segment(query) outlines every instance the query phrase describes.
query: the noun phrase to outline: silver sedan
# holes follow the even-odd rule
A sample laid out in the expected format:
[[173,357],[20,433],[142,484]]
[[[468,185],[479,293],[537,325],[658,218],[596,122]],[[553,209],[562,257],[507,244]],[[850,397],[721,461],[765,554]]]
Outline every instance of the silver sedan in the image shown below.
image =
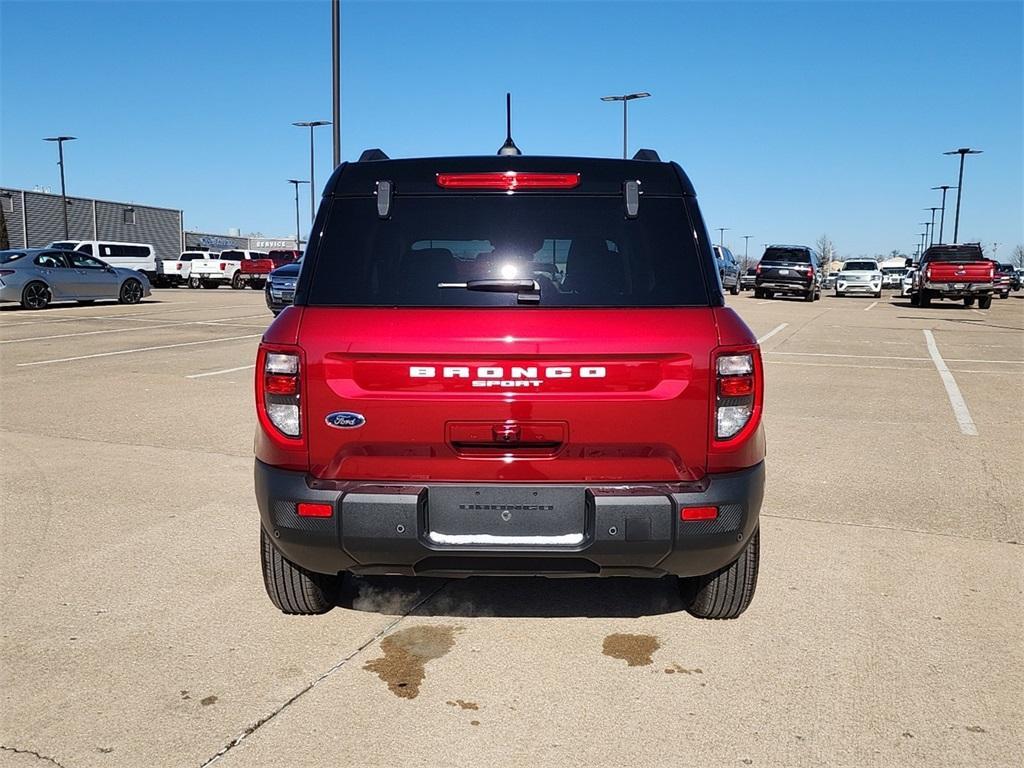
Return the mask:
[[100,260],[85,253],[47,248],[0,250],[0,302],[17,302],[27,309],[42,309],[52,302],[71,301],[90,303],[99,300],[111,300],[126,304],[136,304],[151,293],[149,280],[142,273],[129,269],[113,267]]

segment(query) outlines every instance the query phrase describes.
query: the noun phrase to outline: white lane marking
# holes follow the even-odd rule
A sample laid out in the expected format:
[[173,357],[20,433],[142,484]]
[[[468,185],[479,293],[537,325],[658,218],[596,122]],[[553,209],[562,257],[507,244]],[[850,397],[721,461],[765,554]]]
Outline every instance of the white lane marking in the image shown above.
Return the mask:
[[[38,320],[21,322],[0,322],[0,327],[11,327],[27,325],[49,324],[82,320],[109,319],[118,319],[142,316],[151,316],[163,313],[164,314],[189,311],[196,311],[196,308],[178,310],[162,309],[150,304],[145,304],[141,306],[154,306],[157,311],[138,313],[127,313],[111,315],[74,315],[57,318],[47,318]],[[169,306],[180,306],[184,304],[193,304],[198,302],[174,302]],[[249,305],[236,305],[232,307],[223,307],[224,309],[231,308],[249,307]],[[114,304],[103,308],[114,308],[119,305]],[[218,306],[210,309],[220,309]]]
[[[33,337],[5,340],[0,340],[0,345],[75,337],[114,333],[122,333],[152,330],[156,329],[188,326],[193,325],[221,325],[232,319],[250,319],[255,316],[245,316],[237,318],[227,318],[222,322],[214,323],[206,321],[196,321],[176,322],[159,325],[137,326],[126,328],[105,329],[85,332],[78,332],[45,336]],[[239,327],[255,327],[250,325],[242,325]]]
[[757,343],[760,344],[773,336],[781,331],[789,325],[784,322],[779,325],[764,335],[757,339]]
[[870,310],[874,307],[880,302],[876,301],[875,301],[863,309],[866,311]]
[[939,374],[947,393],[949,400],[962,433],[966,435],[978,435],[977,428],[971,417],[965,402],[953,376],[939,352],[932,331],[923,328],[923,332],[930,356]]
[[[866,355],[831,353],[794,352],[772,351],[765,351],[764,355],[774,355],[855,359],[914,361],[926,361],[930,359],[926,357],[894,356],[882,355]],[[948,358],[946,362],[969,363],[979,363],[1003,365],[1024,365],[1024,360],[1000,360],[980,359]]]
[[[773,365],[778,365],[858,369],[913,371],[926,371],[930,369],[923,367],[914,367],[879,365],[868,365],[833,363],[819,363],[784,360],[768,360],[767,362]],[[951,373],[988,374],[998,374],[1020,376],[1022,371],[1010,370],[951,369]],[[922,361],[927,360],[922,357]]]
[[227,337],[189,342],[123,350],[47,360],[19,363],[16,367],[27,367],[76,361],[129,354],[199,345],[261,337],[263,334],[250,334],[241,336]]
[[184,378],[190,379],[194,379],[231,373],[255,368],[255,364],[253,364],[232,368],[188,375]]
[[981,315],[985,314],[980,310],[976,308],[972,308],[972,311],[980,315]]
[[771,304],[769,303],[773,303],[770,301],[759,301],[757,305],[761,306]]

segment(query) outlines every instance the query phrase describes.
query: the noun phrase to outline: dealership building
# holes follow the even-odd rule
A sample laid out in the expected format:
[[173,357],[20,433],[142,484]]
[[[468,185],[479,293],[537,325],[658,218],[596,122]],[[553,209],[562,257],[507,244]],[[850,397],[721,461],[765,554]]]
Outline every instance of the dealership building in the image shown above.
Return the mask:
[[0,210],[5,220],[10,248],[44,247],[55,241],[70,240],[94,240],[151,244],[158,259],[176,259],[183,250],[194,248],[215,251],[232,248],[265,251],[273,249],[296,250],[295,238],[275,238],[258,235],[226,235],[185,231],[183,227],[183,210],[79,197],[67,197],[67,216],[68,238],[65,234],[60,194],[0,187]]

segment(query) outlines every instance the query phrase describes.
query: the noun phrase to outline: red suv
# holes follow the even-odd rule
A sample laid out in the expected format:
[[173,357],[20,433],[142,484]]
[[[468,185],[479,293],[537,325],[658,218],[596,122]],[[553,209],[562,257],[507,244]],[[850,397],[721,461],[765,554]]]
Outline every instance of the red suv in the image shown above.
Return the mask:
[[736,618],[752,601],[758,568],[759,514],[764,487],[763,374],[759,348],[751,331],[724,302],[716,261],[691,183],[680,167],[645,149],[633,160],[507,156],[391,160],[376,149],[337,169],[325,190],[293,302],[269,327],[257,353],[255,483],[261,517],[263,574],[269,598],[286,614],[319,614],[333,607],[344,574],[610,576],[679,577],[685,607],[697,617]]

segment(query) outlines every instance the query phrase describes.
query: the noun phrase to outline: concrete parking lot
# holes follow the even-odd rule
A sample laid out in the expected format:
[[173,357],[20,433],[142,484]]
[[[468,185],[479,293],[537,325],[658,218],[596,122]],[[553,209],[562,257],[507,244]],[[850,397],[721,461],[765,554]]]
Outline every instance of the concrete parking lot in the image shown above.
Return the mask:
[[951,305],[918,310],[899,298],[758,301],[748,293],[728,299],[762,339],[767,373],[768,484],[762,522],[762,570],[754,605],[736,622],[701,622],[682,612],[671,583],[645,580],[359,580],[350,606],[317,618],[281,616],[266,599],[259,572],[258,519],[252,489],[252,362],[259,337],[271,318],[258,291],[162,290],[138,306],[55,307],[41,312],[0,309],[2,711],[0,765],[5,766],[496,766],[1016,766],[1024,763],[1024,293],[982,311]]

